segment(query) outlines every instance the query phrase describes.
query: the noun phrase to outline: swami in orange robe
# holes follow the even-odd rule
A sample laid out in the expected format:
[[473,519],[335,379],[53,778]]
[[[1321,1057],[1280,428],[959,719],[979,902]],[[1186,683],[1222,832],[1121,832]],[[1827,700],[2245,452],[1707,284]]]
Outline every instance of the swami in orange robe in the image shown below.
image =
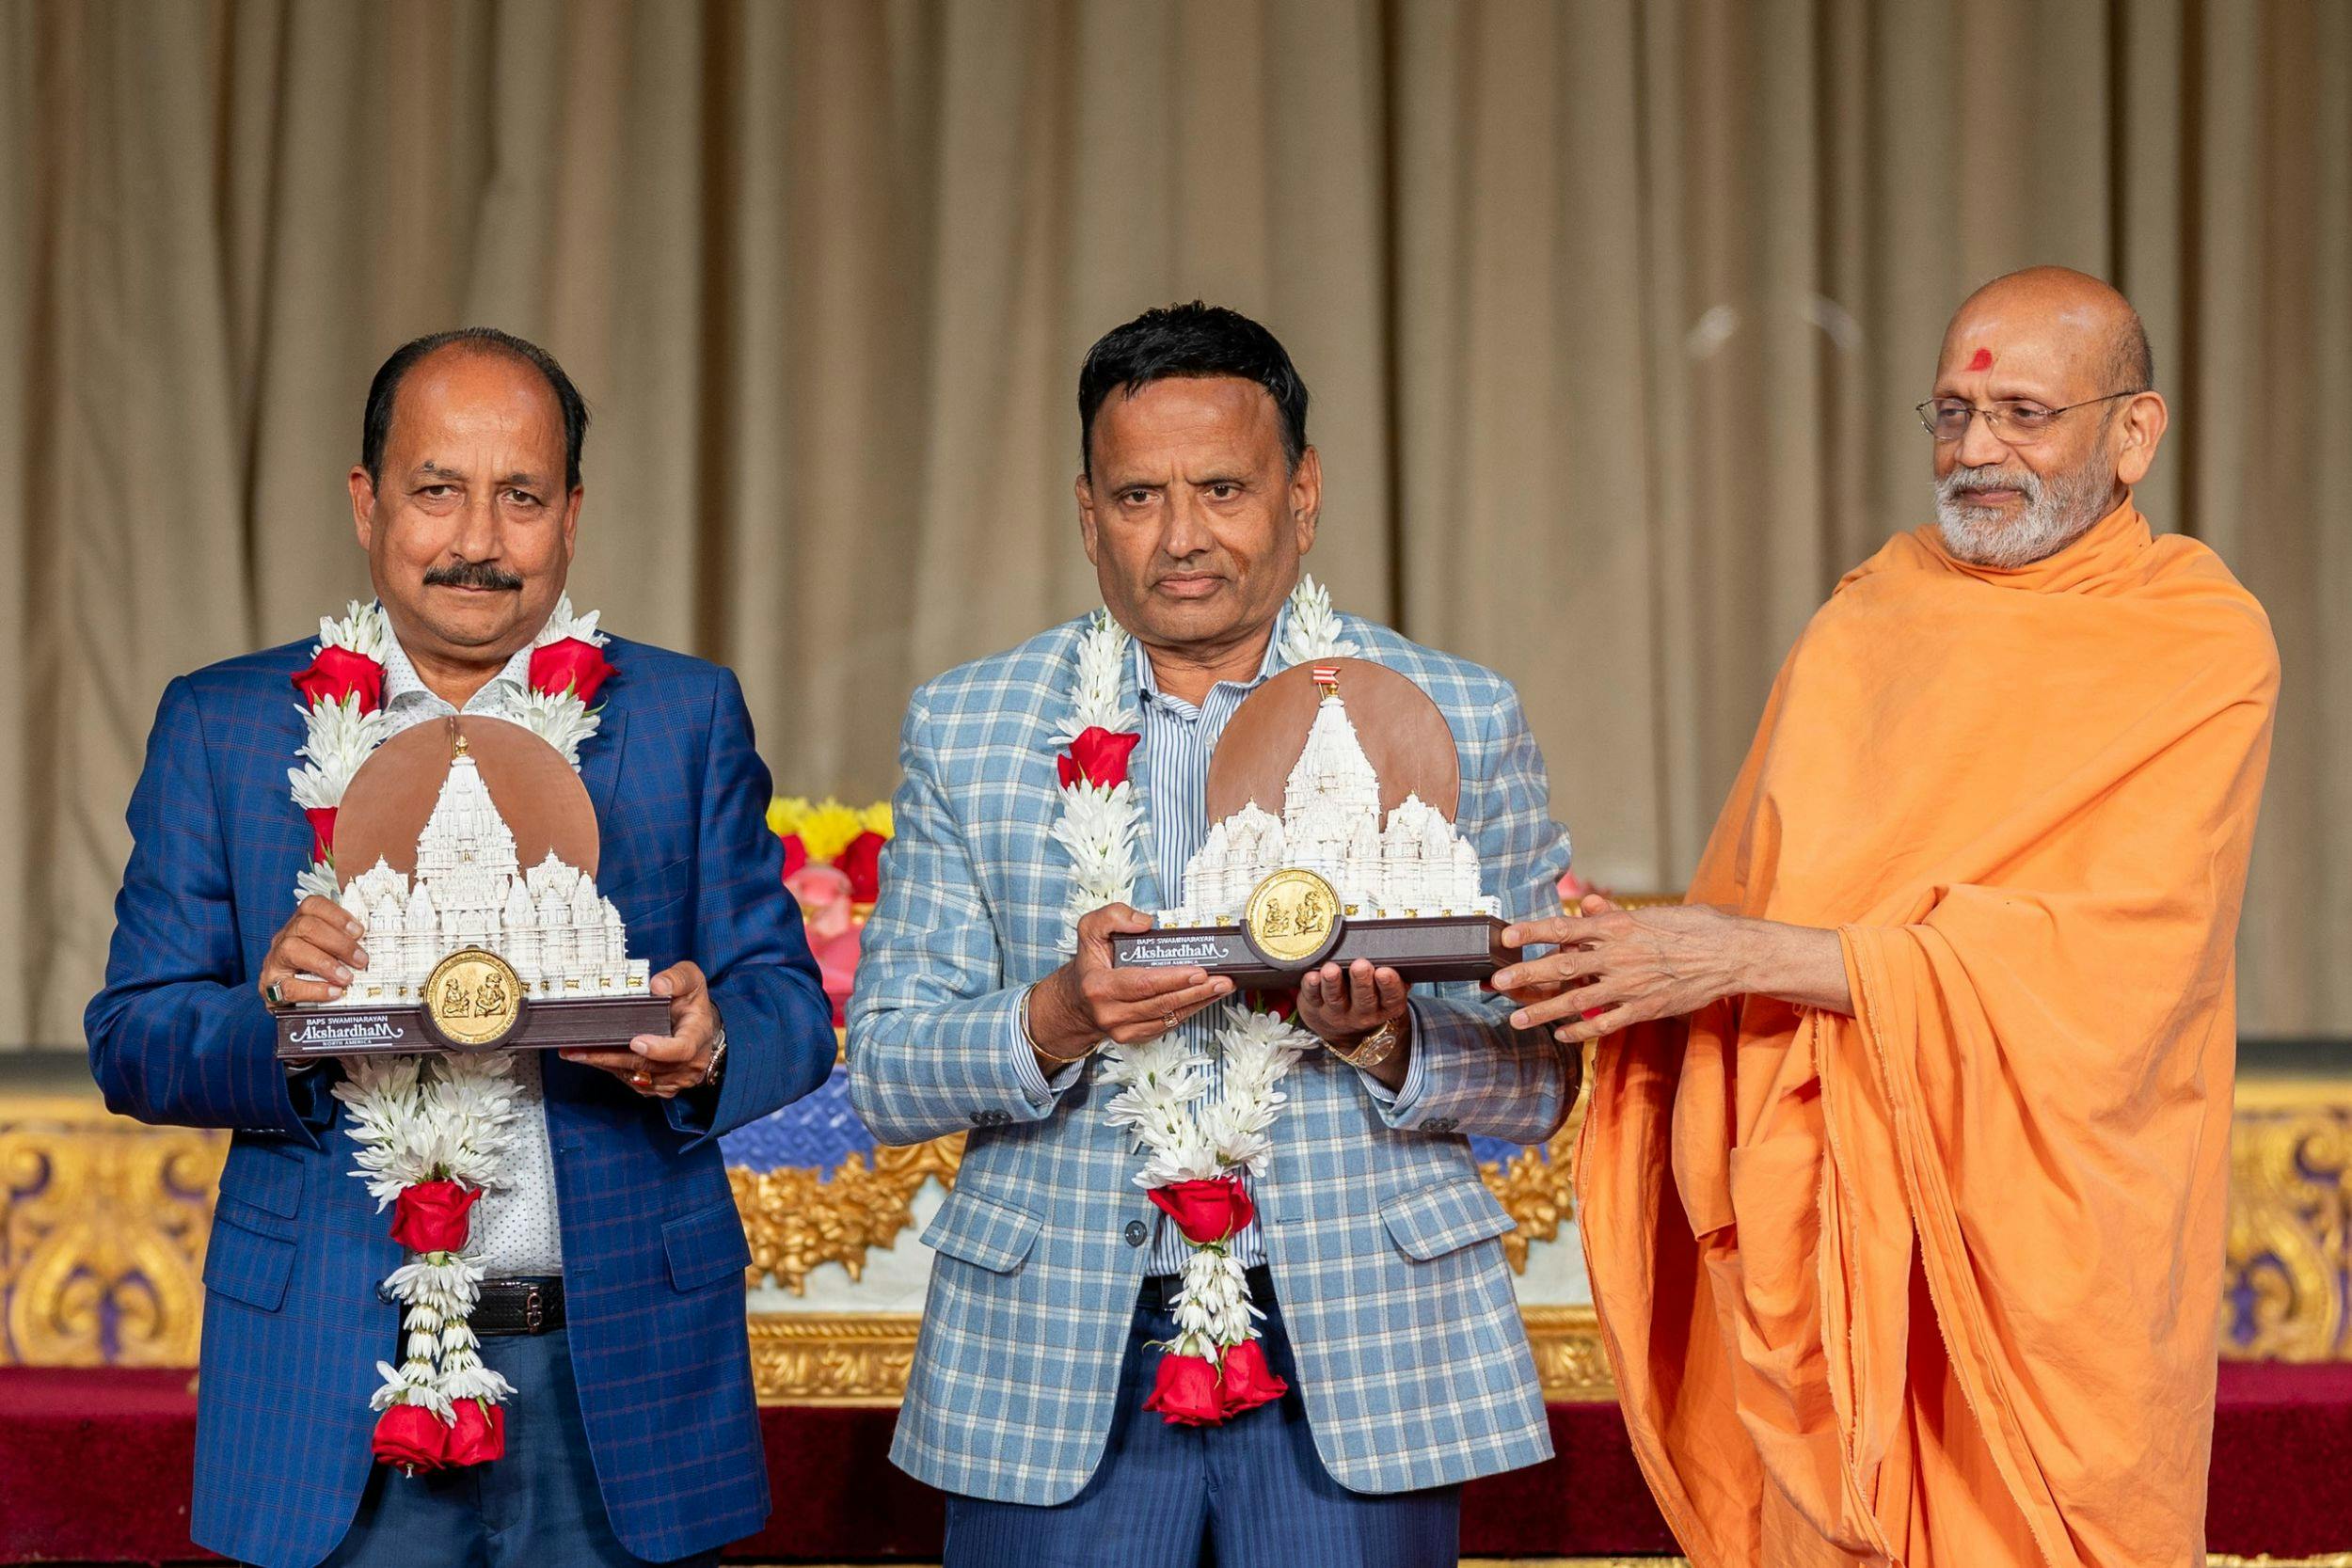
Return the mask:
[[1955,317],[1926,420],[1935,437],[1940,524],[1897,539],[1845,578],[1791,651],[1683,908],[1531,924],[1505,938],[1570,944],[1497,978],[1567,1039],[1600,1037],[1579,1163],[1581,1227],[1597,1309],[1636,1450],[1663,1513],[1697,1568],[1866,1563],[1933,1568],[2201,1563],[2222,1268],[2234,1045],[2233,945],[2271,728],[2278,663],[2264,612],[2209,548],[2151,531],[2129,499],[2165,428],[2137,315],[2104,283],[2044,268],[1988,284]]

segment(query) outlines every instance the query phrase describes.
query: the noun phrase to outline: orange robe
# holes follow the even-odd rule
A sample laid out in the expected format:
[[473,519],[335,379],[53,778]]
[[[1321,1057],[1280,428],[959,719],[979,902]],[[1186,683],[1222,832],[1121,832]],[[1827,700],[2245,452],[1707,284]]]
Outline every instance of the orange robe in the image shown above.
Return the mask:
[[1743,914],[1839,930],[1855,1017],[1744,997],[1601,1043],[1579,1161],[1586,1260],[1634,1445],[1664,1513],[1697,1568],[1897,1562],[1917,1568],[2201,1562],[2222,1266],[2234,1047],[2233,945],[2271,728],[2278,662],[2264,611],[2207,547],[2182,537],[2155,538],[2128,501],[2058,556],[2011,572],[1954,562],[1932,529],[1898,538],[1844,580],[1792,649],[1690,894]]

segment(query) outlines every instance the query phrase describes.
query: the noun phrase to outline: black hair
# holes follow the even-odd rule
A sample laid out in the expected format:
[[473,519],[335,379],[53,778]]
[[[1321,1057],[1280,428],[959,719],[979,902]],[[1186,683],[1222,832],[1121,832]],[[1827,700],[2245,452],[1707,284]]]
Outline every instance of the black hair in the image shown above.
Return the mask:
[[544,376],[561,406],[565,440],[565,487],[568,491],[580,485],[580,460],[589,416],[585,402],[563,368],[547,352],[528,341],[493,327],[475,326],[437,332],[414,339],[395,349],[375,372],[369,390],[363,417],[361,461],[373,485],[380,485],[381,466],[401,383],[415,364],[442,348],[460,345],[483,352],[501,355],[529,366]]
[[1078,397],[1083,470],[1091,478],[1090,439],[1096,414],[1111,393],[1123,388],[1129,396],[1153,381],[1168,378],[1236,377],[1261,385],[1274,400],[1280,418],[1283,447],[1289,466],[1295,470],[1305,451],[1309,392],[1283,346],[1263,325],[1235,311],[1197,301],[1150,309],[1100,338],[1088,353],[1079,375]]

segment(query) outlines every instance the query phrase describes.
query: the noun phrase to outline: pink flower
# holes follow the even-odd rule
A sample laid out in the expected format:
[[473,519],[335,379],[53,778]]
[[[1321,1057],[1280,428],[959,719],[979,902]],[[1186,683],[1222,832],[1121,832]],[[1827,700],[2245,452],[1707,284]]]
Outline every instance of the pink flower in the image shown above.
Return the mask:
[[833,1005],[834,1023],[837,1028],[846,1024],[846,1005],[854,986],[854,977],[860,953],[862,927],[854,922],[845,930],[834,936],[812,942],[812,953],[818,963],[823,990]]
[[838,934],[850,927],[852,889],[848,875],[833,864],[809,862],[786,879],[786,886],[799,904],[810,942]]

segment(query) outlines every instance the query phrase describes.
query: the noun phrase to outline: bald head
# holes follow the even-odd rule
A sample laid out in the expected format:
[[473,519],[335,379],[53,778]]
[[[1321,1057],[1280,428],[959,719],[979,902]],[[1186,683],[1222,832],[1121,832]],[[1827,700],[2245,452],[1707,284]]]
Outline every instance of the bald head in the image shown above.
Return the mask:
[[1939,373],[1974,368],[2000,371],[2003,351],[2028,357],[2036,370],[2067,376],[2071,385],[2092,388],[2066,393],[2063,402],[2153,387],[2153,356],[2142,320],[2128,300],[2106,281],[2063,266],[2036,266],[1998,277],[1971,293],[1955,313],[1945,336]]
[[2005,568],[2022,565],[2061,550],[2122,501],[2147,471],[2169,418],[2162,399],[2152,390],[2152,357],[2142,320],[2111,284],[2072,269],[2043,265],[2006,275],[1980,287],[1962,303],[1944,335],[1932,397],[1941,410],[1934,451],[1940,530],[1947,550],[1963,560]]

